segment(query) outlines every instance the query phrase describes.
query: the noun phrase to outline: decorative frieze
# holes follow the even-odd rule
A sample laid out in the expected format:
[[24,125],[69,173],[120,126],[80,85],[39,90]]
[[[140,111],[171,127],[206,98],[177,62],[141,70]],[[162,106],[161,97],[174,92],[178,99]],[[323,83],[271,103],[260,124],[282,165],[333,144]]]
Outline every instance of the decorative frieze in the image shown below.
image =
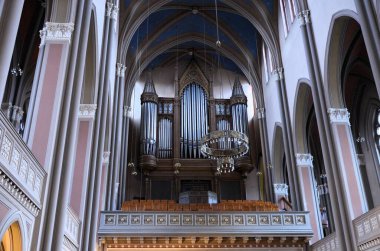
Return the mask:
[[356,242],[358,245],[359,250],[363,251],[368,250],[380,250],[380,207],[377,207],[355,219],[353,222],[355,229]]
[[315,243],[311,246],[311,250],[314,251],[328,251],[341,250],[341,249],[336,233],[333,233],[329,235]]
[[76,248],[75,247],[75,251],[79,246],[79,230],[80,222],[79,218],[75,214],[69,206],[67,209],[66,222],[65,231],[65,235]]
[[70,43],[73,30],[74,30],[74,24],[72,23],[60,23],[46,22],[45,26],[40,32],[41,42],[40,47],[44,45],[49,41],[54,42],[65,42]]
[[116,75],[119,77],[124,78],[125,76],[126,66],[122,65],[124,64],[118,63],[117,62],[116,69]]
[[96,104],[80,104],[79,109],[79,115],[78,113],[79,118],[89,118],[94,119],[96,114],[97,106]]
[[298,153],[297,155],[296,153],[296,165],[299,167],[313,167],[313,156],[310,154],[302,154]]
[[301,25],[305,25],[309,23],[311,23],[310,14],[310,10],[305,10],[301,11],[298,15],[298,17],[301,21]]
[[265,118],[265,108],[258,108],[256,109],[257,111],[257,117],[258,119],[262,119]]
[[40,208],[41,203],[44,180],[46,173],[37,161],[33,155],[14,129],[12,125],[2,112],[0,114],[0,186],[6,190],[29,211],[36,216]]
[[350,117],[350,113],[348,112],[347,108],[329,108],[328,111],[330,122],[331,123],[337,123],[350,125],[350,120],[349,122]]

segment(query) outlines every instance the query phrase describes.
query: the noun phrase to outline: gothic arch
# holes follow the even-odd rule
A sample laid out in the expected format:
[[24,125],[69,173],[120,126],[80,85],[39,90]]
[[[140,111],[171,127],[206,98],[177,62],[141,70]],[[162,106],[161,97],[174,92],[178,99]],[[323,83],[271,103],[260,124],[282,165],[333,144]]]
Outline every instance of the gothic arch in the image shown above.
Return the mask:
[[332,18],[330,25],[325,56],[325,74],[324,78],[325,88],[328,94],[327,101],[331,107],[338,108],[344,108],[343,92],[340,85],[341,81],[340,68],[342,64],[342,55],[341,57],[343,36],[342,34],[349,21],[352,20],[358,23],[358,18],[357,14],[352,11],[345,10],[347,11],[341,11],[336,13]]
[[286,173],[284,173],[283,164],[284,164],[285,152],[283,140],[283,129],[281,123],[277,122],[274,127],[273,135],[272,150],[272,158],[271,156],[274,173],[273,177],[274,179],[274,183],[285,183],[284,180],[286,176]]
[[294,106],[293,117],[294,125],[293,130],[293,134],[295,137],[295,141],[296,147],[295,149],[297,153],[309,153],[306,131],[307,118],[311,108],[313,100],[310,98],[312,94],[311,93],[310,81],[307,79],[300,79],[298,82],[296,92]]
[[8,214],[8,215],[2,222],[2,226],[0,229],[0,241],[2,241],[5,234],[9,231],[10,231],[11,236],[9,237],[13,240],[7,240],[10,241],[14,245],[12,251],[27,251],[29,245],[26,230],[25,223],[20,212],[15,212]]
[[82,91],[81,98],[81,104],[92,104],[96,103],[97,86],[98,78],[98,71],[96,70],[98,65],[97,61],[98,55],[97,51],[98,46],[97,41],[97,35],[96,16],[96,10],[94,5],[93,5],[91,13],[90,26],[88,38],[87,49],[86,53],[85,66]]

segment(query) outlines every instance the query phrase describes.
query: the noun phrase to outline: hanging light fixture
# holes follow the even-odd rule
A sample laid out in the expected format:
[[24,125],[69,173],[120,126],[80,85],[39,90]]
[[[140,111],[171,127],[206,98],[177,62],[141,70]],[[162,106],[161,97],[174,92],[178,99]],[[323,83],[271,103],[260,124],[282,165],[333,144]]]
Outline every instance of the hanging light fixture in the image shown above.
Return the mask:
[[[249,150],[248,139],[247,135],[241,132],[233,130],[217,130],[210,133],[204,136],[201,140],[201,150],[202,154],[209,158],[217,161],[217,171],[220,173],[229,173],[235,171],[235,159],[236,159],[246,154]],[[217,35],[217,39],[216,44],[217,48],[221,48],[221,42],[219,38],[218,15],[217,4],[217,0],[215,0],[215,7]],[[220,64],[220,56],[218,53],[218,69]],[[221,81],[221,88],[223,84]]]

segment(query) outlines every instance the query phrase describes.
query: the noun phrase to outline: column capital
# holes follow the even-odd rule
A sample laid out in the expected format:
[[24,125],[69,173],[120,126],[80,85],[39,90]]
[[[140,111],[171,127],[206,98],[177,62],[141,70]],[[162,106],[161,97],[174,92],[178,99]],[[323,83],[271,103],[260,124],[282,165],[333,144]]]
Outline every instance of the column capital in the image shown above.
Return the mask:
[[296,163],[297,167],[313,167],[313,156],[311,154],[305,153],[297,153],[296,156]]
[[74,24],[72,23],[60,23],[46,22],[44,27],[40,32],[41,42],[40,47],[46,44],[47,41],[55,42],[66,43],[64,42],[70,43],[73,30],[74,30]]
[[288,195],[288,185],[284,183],[275,183],[277,184],[273,184],[274,189],[274,193],[276,194],[289,196]]
[[262,119],[265,118],[265,108],[258,108],[256,109],[257,111],[257,115],[258,119]]
[[110,151],[107,151],[103,152],[103,159],[102,163],[105,164],[109,164],[110,156]]
[[116,66],[116,75],[119,77],[124,78],[125,76],[126,66],[121,63],[117,63]]
[[116,22],[117,20],[118,15],[119,11],[119,8],[115,5],[113,5],[113,7],[111,11],[110,18],[115,20]]
[[330,123],[345,124],[350,125],[350,120],[349,122],[350,117],[350,113],[349,113],[347,108],[329,108],[327,112],[328,112],[330,121]]
[[123,108],[124,114],[123,112],[124,116],[125,117],[131,118],[132,112],[132,107],[128,106],[124,106],[124,110]]
[[272,71],[272,75],[276,75],[276,80],[283,80],[284,78],[284,68],[282,67],[278,67],[276,68]]
[[109,2],[106,2],[106,8],[105,13],[106,17],[110,17],[112,12],[113,6],[114,6],[113,3]]
[[310,14],[310,10],[304,10],[300,12],[299,11],[298,17],[301,21],[301,26],[305,25],[309,23],[311,23]]
[[94,119],[95,117],[97,106],[96,104],[80,104],[79,108],[79,112],[78,116],[79,118],[83,118]]

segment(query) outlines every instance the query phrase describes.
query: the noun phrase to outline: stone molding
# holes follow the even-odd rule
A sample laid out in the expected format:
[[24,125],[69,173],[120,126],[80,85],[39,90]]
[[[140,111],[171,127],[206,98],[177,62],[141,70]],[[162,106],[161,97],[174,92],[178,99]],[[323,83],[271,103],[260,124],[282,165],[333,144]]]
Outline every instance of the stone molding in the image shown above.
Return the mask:
[[46,22],[45,26],[40,32],[41,42],[40,47],[46,44],[46,42],[65,42],[70,43],[71,41],[72,33],[74,29],[74,24],[72,23],[60,23]]
[[329,108],[327,112],[328,112],[330,121],[330,123],[334,123],[345,124],[350,125],[350,120],[349,122],[350,117],[350,113],[348,112],[347,108]]
[[257,117],[258,119],[262,119],[265,118],[265,108],[258,108],[256,109],[257,111]]
[[41,208],[37,205],[30,199],[28,197],[20,188],[13,180],[0,169],[0,186],[2,187],[26,209],[35,217],[37,217],[39,213],[40,209]]
[[80,104],[78,117],[81,118],[87,118],[94,119],[96,114],[97,106],[96,104]]
[[296,163],[297,167],[313,167],[313,156],[310,154],[303,154],[297,153],[296,156]]
[[298,17],[301,21],[301,26],[305,25],[309,23],[311,23],[310,14],[310,10],[304,10],[300,12],[299,11]]
[[116,75],[119,77],[124,78],[125,76],[126,66],[120,63],[117,63],[116,68]]

